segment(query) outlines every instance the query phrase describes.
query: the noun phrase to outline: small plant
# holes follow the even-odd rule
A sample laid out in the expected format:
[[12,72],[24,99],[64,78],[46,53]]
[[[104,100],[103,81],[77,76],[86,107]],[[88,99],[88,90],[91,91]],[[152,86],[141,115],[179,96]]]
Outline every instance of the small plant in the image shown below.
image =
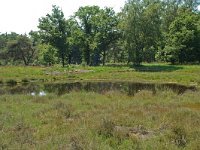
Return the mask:
[[69,106],[61,102],[57,102],[59,103],[55,104],[54,109],[60,112],[58,113],[66,119],[70,118],[71,116],[71,106]]
[[173,132],[172,139],[173,137],[173,141],[175,144],[176,145],[179,147],[185,147],[187,143],[186,133],[184,129],[180,127],[176,127],[171,131]]
[[81,142],[81,140],[76,137],[72,137],[70,141],[71,141],[71,146],[73,150],[83,150]]
[[113,134],[113,133],[115,125],[111,120],[103,119],[103,120],[99,128],[99,134],[102,135],[106,136],[108,138],[114,135]]

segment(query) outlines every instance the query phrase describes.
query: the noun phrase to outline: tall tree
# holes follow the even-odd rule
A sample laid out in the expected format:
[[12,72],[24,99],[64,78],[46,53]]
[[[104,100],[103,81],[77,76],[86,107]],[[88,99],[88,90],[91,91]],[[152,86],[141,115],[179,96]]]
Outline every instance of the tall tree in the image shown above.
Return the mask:
[[60,8],[54,5],[52,9],[52,13],[51,14],[47,14],[46,17],[43,17],[39,19],[39,24],[38,28],[41,30],[39,32],[43,43],[49,44],[55,47],[58,51],[59,56],[61,59],[63,68],[65,65],[65,60],[68,54],[67,48],[68,48],[67,40],[66,21],[64,17],[64,14]]
[[[158,0],[154,0],[152,1],[148,0],[144,1],[138,0],[129,0],[126,4],[124,9],[125,19],[125,24],[124,28],[125,34],[124,32],[126,42],[126,46],[128,50],[129,58],[129,62],[133,62],[136,65],[140,65],[144,58],[144,49],[148,54],[152,49],[156,49],[160,35],[161,35],[160,30],[160,25],[161,23],[159,14],[160,10],[160,4]],[[154,58],[154,53],[153,56]]]
[[103,65],[105,64],[107,52],[111,43],[115,41],[118,37],[117,33],[117,29],[118,19],[113,9],[111,8],[106,7],[103,9],[101,9],[97,6],[87,6],[85,7],[80,7],[78,11],[75,14],[75,18],[81,32],[83,50],[84,60],[86,61],[87,65],[99,65],[102,60]]
[[16,60],[23,61],[24,65],[29,65],[31,61],[32,61],[35,54],[35,50],[32,45],[31,41],[26,35],[22,35],[18,37],[17,40],[11,41],[8,45],[8,56],[14,60],[12,61],[18,61]]
[[82,61],[82,53],[84,38],[84,33],[83,33],[81,28],[80,28],[78,23],[77,22],[74,17],[70,17],[67,21],[67,28],[68,36],[67,40],[69,44],[69,48],[70,52],[69,59],[67,59],[71,62],[69,63],[80,64]]
[[200,61],[200,45],[199,41],[200,39],[199,20],[200,22],[198,15],[193,12],[189,9],[185,8],[180,8],[178,12],[178,14],[176,18],[171,24],[169,29],[168,38],[164,51],[168,61],[172,63],[180,63]]
[[130,0],[126,3],[125,7],[124,12],[126,15],[124,21],[125,19],[125,33],[124,33],[126,41],[126,47],[128,50],[129,57],[128,59],[129,62],[133,62],[135,65],[139,65],[142,61],[142,51],[143,47],[142,43],[141,30],[142,23],[141,19],[143,10],[140,0]]
[[143,12],[142,19],[142,23],[143,25],[141,26],[142,30],[143,38],[142,36],[144,48],[143,49],[142,61],[151,62],[155,61],[155,55],[160,45],[162,39],[161,26],[161,7],[162,7],[161,3],[157,0],[154,1],[146,0],[143,5],[145,5],[145,8]]
[[10,43],[12,41],[17,40],[17,39],[19,35],[17,33],[13,32],[9,33],[5,33],[0,35],[0,58],[3,63],[1,64],[5,64],[9,63],[9,59],[7,58],[9,58],[8,53],[8,43]]
[[102,53],[102,62],[104,66],[105,64],[107,52],[112,43],[117,41],[116,40],[119,38],[119,34],[117,30],[118,20],[119,22],[117,15],[116,15],[114,10],[111,8],[105,7],[107,8],[101,9],[101,10],[96,19],[96,22],[97,32],[95,36],[96,42],[98,43],[97,46],[98,50],[99,48],[99,53]]
[[91,54],[94,49],[95,46],[94,45],[95,27],[94,24],[95,20],[95,16],[97,16],[100,11],[100,8],[97,6],[86,6],[84,7],[80,7],[78,11],[75,14],[75,19],[76,19],[80,29],[81,29],[82,32],[84,37],[82,44],[83,46],[83,51],[84,59],[87,64],[87,65],[91,65]]

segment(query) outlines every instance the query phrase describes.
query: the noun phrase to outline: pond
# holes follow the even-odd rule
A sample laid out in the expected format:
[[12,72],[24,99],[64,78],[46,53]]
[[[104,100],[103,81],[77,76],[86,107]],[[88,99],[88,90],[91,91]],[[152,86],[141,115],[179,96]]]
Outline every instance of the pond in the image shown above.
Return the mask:
[[195,91],[197,90],[195,86],[186,86],[173,83],[158,84],[152,83],[148,83],[128,82],[117,82],[101,81],[95,82],[97,81],[89,81],[87,82],[76,82],[56,83],[40,83],[42,84],[36,83],[31,83],[12,85],[2,85],[0,88],[0,95],[7,94],[26,94],[34,96],[45,96],[49,94],[49,93],[53,93],[57,95],[62,95],[68,93],[72,91],[78,91],[76,92],[82,91],[93,92],[102,93],[100,94],[110,91],[117,91],[125,93],[128,95],[133,96],[138,92],[143,90],[147,90],[152,92],[153,95],[157,92],[161,91],[170,90],[178,94],[182,94],[187,91]]

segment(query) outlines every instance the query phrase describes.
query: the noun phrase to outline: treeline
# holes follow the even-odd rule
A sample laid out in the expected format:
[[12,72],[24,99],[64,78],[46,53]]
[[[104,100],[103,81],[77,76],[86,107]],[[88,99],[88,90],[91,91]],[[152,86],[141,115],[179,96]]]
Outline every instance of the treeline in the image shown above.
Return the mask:
[[83,64],[96,66],[97,65],[105,65],[105,63],[131,63],[135,65],[139,65],[143,62],[154,62],[156,61],[169,62],[173,64],[192,63],[200,63],[200,14],[197,8],[199,4],[198,0],[127,0],[126,3],[121,12],[117,13],[111,8],[105,7],[103,9],[97,6],[89,6],[81,7],[69,19],[65,19],[63,12],[59,7],[53,6],[51,13],[39,19],[38,31],[32,31],[27,35],[19,35],[16,33],[0,34],[0,64],[3,65],[9,64],[40,65],[51,65],[61,63],[63,66],[67,64]]

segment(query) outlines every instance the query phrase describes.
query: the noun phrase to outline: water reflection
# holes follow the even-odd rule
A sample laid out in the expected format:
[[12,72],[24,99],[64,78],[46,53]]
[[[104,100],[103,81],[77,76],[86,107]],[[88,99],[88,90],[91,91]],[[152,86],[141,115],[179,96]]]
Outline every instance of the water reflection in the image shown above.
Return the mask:
[[174,92],[178,94],[182,94],[188,90],[192,91],[196,91],[196,88],[193,86],[187,86],[176,84],[169,83],[165,84],[142,83],[128,82],[74,82],[68,83],[70,82],[66,83],[48,83],[40,84],[32,83],[24,85],[8,86],[1,86],[0,89],[0,95],[5,94],[28,94],[34,96],[46,96],[48,92],[49,93],[54,93],[58,95],[62,95],[66,93],[68,93],[72,91],[86,91],[91,92],[89,91],[100,93],[104,93],[110,91],[117,91],[121,92],[126,93],[131,96],[135,95],[138,92],[143,90],[147,90],[152,92],[152,94],[156,94],[156,92],[168,90],[172,90]]
[[46,96],[48,94],[46,92],[42,91],[38,92],[40,93],[33,92],[32,91],[30,95],[33,96]]

